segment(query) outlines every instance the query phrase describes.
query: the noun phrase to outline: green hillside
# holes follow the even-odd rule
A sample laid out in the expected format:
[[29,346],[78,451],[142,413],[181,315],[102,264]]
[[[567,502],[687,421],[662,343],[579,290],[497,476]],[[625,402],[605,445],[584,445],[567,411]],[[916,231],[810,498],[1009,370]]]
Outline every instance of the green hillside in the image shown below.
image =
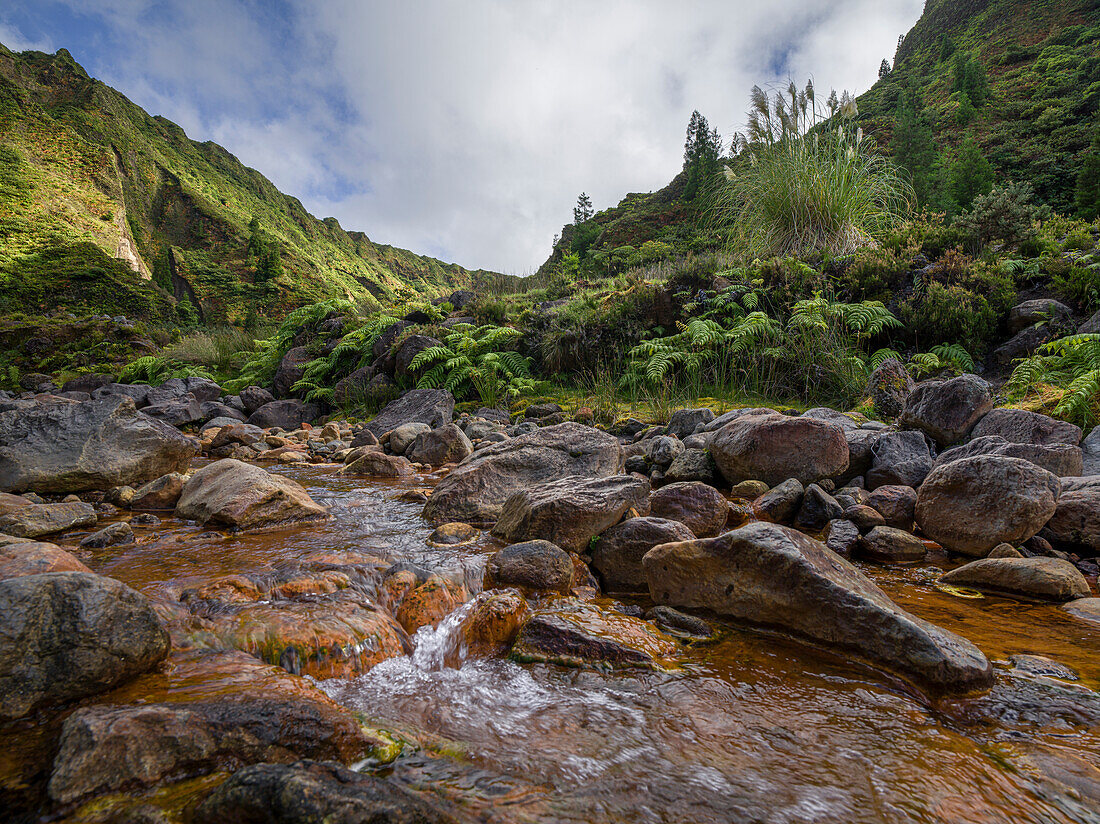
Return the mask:
[[200,319],[209,323],[242,322],[253,315],[278,317],[295,306],[335,296],[370,305],[385,304],[412,292],[432,294],[470,283],[473,273],[458,266],[371,241],[363,232],[345,232],[334,218],[314,219],[297,199],[280,193],[271,182],[215,143],[190,141],[180,127],[161,117],[152,117],[117,91],[92,78],[63,49],[53,56],[37,52],[14,53],[0,45],[0,312],[39,314],[59,306],[78,312],[101,312],[153,320]]

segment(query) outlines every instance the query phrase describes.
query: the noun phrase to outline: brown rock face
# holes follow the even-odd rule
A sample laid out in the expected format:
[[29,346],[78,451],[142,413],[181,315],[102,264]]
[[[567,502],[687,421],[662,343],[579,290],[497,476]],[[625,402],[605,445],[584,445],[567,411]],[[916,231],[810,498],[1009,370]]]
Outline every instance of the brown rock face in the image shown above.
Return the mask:
[[516,590],[504,589],[485,593],[480,596],[463,622],[462,633],[468,657],[492,657],[505,654],[511,648],[520,627],[528,612],[528,604]]
[[176,517],[197,521],[202,524],[214,524],[237,530],[249,530],[296,522],[315,520],[327,517],[327,509],[313,501],[300,485],[285,477],[269,473],[263,469],[232,459],[223,459],[201,468],[187,481],[175,511]]
[[1065,492],[1058,498],[1054,515],[1045,526],[1056,540],[1088,547],[1093,550],[1100,550],[1100,486],[1073,490]]
[[618,473],[622,465],[622,449],[616,438],[593,428],[570,422],[549,427],[484,448],[463,463],[437,485],[425,508],[425,517],[436,523],[452,520],[487,522],[498,518],[505,503],[512,494],[537,484],[572,476],[583,478],[604,478]]
[[646,592],[648,587],[642,567],[642,557],[657,544],[694,540],[695,536],[683,522],[654,517],[629,518],[600,534],[592,553],[592,564],[601,577],[604,589],[610,592]]
[[728,518],[729,508],[727,500],[716,488],[700,482],[678,482],[663,486],[653,494],[650,506],[650,513],[656,517],[680,522],[689,528],[696,537],[712,537],[722,530]]
[[423,582],[405,594],[395,612],[395,618],[411,636],[422,626],[436,626],[467,599],[467,594],[462,587],[446,581],[438,575],[433,574]]
[[945,464],[933,470],[918,491],[915,515],[917,523],[925,534],[949,550],[982,558],[999,543],[1019,544],[1038,533],[1054,513],[1061,486],[1054,475],[1023,459],[980,455]]
[[53,572],[92,572],[75,557],[55,544],[38,542],[26,542],[5,545],[0,548],[0,579],[4,579]]
[[749,623],[783,629],[802,639],[860,658],[899,675],[932,692],[961,693],[990,686],[993,679],[991,665],[981,652],[966,640],[903,611],[855,567],[817,541],[790,528],[757,522],[711,539],[659,545],[642,559],[652,597],[657,603],[671,606],[709,609]]
[[773,487],[792,477],[804,484],[839,475],[848,468],[849,448],[842,427],[818,419],[803,417],[789,417],[774,412],[744,415],[726,424],[712,436],[710,450],[721,473],[731,485],[747,480],[760,480]]
[[1030,598],[1060,602],[1089,597],[1091,593],[1087,580],[1071,562],[1057,558],[1036,557],[1032,558],[987,558],[971,562],[944,574],[941,579],[945,583],[971,587]]
[[592,538],[619,521],[627,511],[634,507],[645,508],[651,487],[646,479],[623,475],[607,478],[589,479],[570,477],[541,484],[513,494],[504,505],[491,534],[506,541],[516,542],[540,539],[549,541],[570,552],[583,553]]
[[132,509],[139,510],[173,510],[182,494],[187,478],[179,473],[169,473],[147,484],[136,490],[130,504]]

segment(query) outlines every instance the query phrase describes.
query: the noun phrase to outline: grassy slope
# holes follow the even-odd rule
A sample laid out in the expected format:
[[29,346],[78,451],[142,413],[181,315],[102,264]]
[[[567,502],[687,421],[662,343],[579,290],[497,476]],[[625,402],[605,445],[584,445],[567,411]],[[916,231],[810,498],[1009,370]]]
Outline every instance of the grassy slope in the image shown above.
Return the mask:
[[[35,52],[15,54],[0,45],[0,311],[39,311],[53,303],[91,310],[135,312],[138,316],[161,317],[172,302],[115,259],[122,238],[138,252],[145,271],[170,246],[178,272],[195,291],[208,318],[238,320],[253,306],[261,313],[278,314],[296,305],[335,295],[369,303],[393,298],[404,291],[435,292],[469,283],[472,273],[461,267],[372,242],[362,233],[346,233],[334,219],[317,220],[296,199],[280,193],[262,174],[246,167],[218,144],[191,142],[180,128],[164,118],[152,117],[115,90],[87,76],[64,49],[53,56]],[[282,248],[283,272],[272,291],[252,284],[255,261],[247,259],[248,224],[254,214]],[[87,287],[74,298],[72,284],[81,282]],[[121,293],[128,299],[114,303],[111,296]],[[72,265],[57,267],[60,258]]]

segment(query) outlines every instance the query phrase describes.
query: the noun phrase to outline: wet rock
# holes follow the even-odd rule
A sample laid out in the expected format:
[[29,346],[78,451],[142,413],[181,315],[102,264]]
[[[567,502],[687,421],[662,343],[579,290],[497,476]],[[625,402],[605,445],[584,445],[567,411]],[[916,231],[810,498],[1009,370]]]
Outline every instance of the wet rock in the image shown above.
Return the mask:
[[176,430],[137,411],[131,399],[121,395],[82,403],[36,404],[31,408],[0,413],[0,491],[21,491],[31,489],[44,494],[60,494],[144,483],[167,472],[184,471],[197,451],[197,443]]
[[680,522],[687,526],[696,537],[710,537],[719,533],[726,523],[728,516],[728,502],[716,488],[700,482],[678,482],[665,485],[651,496],[650,513],[657,518]]
[[289,765],[259,764],[242,768],[211,794],[197,809],[197,820],[212,822],[238,822],[242,824],[349,824],[454,824],[466,817],[447,811],[440,801],[416,795],[397,782],[343,768],[336,764],[303,761]]
[[902,413],[906,399],[916,386],[904,365],[894,358],[888,358],[876,368],[869,379],[866,389],[866,395],[871,401],[876,412],[884,418],[894,419]]
[[403,457],[389,455],[375,451],[364,453],[359,457],[346,464],[342,471],[346,474],[351,474],[375,477],[396,478],[411,477],[415,475],[415,470],[410,461]]
[[790,479],[777,485],[761,496],[753,502],[753,510],[758,518],[776,523],[790,522],[799,510],[805,491],[803,485],[796,479]]
[[1070,614],[1078,618],[1100,625],[1100,597],[1096,597],[1086,596],[1063,604],[1063,609]]
[[161,522],[159,518],[149,513],[140,513],[133,516],[130,521],[131,525],[147,526],[154,527],[159,526]]
[[174,510],[188,478],[180,473],[169,473],[147,484],[136,490],[130,504],[131,509],[138,510]]
[[1100,487],[1091,487],[1062,493],[1058,499],[1054,513],[1046,525],[1046,533],[1055,540],[1087,547],[1094,551],[1100,551]]
[[68,529],[95,526],[97,519],[93,506],[85,503],[69,502],[71,503],[30,504],[11,511],[0,517],[0,532],[18,537],[30,539],[51,535]]
[[435,523],[451,520],[483,522],[499,518],[505,503],[513,493],[569,476],[585,479],[605,478],[619,472],[622,462],[622,450],[616,437],[576,423],[569,422],[535,431],[483,449],[461,464],[437,485],[425,508],[424,516]]
[[508,546],[491,556],[486,567],[488,576],[495,585],[501,587],[515,586],[525,590],[568,593],[573,584],[573,563],[568,553],[549,541],[534,540]]
[[648,588],[641,564],[642,556],[656,545],[669,542],[692,540],[695,536],[683,522],[656,517],[640,517],[628,519],[608,529],[599,536],[591,553],[593,566],[599,573],[605,590],[611,592],[645,592]]
[[769,492],[769,486],[762,481],[754,480],[746,480],[732,486],[731,491],[731,496],[735,498],[741,498],[749,500],[754,500]]
[[498,520],[491,530],[493,535],[506,541],[517,542],[538,539],[549,541],[570,552],[581,553],[587,548],[590,540],[618,521],[632,508],[646,508],[650,489],[648,481],[632,476],[624,475],[593,479],[569,477],[536,485],[513,494],[503,506]]
[[[472,658],[498,657],[507,653],[511,648],[522,624],[528,613],[528,605],[521,594],[513,589],[485,591],[479,595],[463,620],[461,628],[465,657]],[[461,665],[460,654],[447,661],[448,666],[457,666]]]
[[1044,298],[1024,301],[1016,305],[1010,310],[1008,318],[1008,327],[1010,332],[1014,334],[1038,323],[1043,322],[1054,324],[1062,323],[1072,317],[1073,313],[1069,307],[1059,301],[1049,298]]
[[439,526],[428,536],[428,541],[433,544],[442,546],[447,545],[456,545],[466,543],[476,538],[481,533],[478,529],[468,524],[460,522],[450,522]]
[[1014,443],[994,434],[976,438],[966,443],[943,452],[936,460],[935,466],[940,466],[960,459],[977,455],[993,455],[1024,459],[1046,470],[1059,477],[1078,477],[1082,470],[1082,452],[1078,447],[1067,444],[1053,444],[1049,445]]
[[697,448],[688,448],[683,452],[675,457],[665,472],[664,480],[669,483],[696,481],[715,486],[722,482],[722,478],[713,459],[707,451]]
[[696,640],[709,640],[717,637],[717,632],[710,624],[701,619],[667,606],[655,606],[645,612],[645,618],[653,622],[659,629],[674,636]]
[[115,522],[87,536],[80,541],[80,546],[90,548],[101,548],[132,543],[136,540],[133,531],[129,523],[125,522]]
[[365,425],[365,429],[378,436],[395,429],[402,424],[417,422],[435,428],[451,423],[454,409],[454,399],[449,391],[436,389],[414,389],[405,393],[399,398],[389,403],[369,422]]
[[0,545],[0,579],[4,579],[55,572],[92,572],[87,567],[71,554],[55,544],[42,542],[28,542],[17,539],[13,542]]
[[927,547],[923,541],[912,534],[903,530],[887,526],[876,526],[860,539],[858,554],[865,559],[883,564],[908,563],[924,560],[927,553]]
[[654,602],[665,605],[707,609],[755,624],[784,629],[805,640],[864,659],[934,692],[967,692],[989,686],[993,679],[991,665],[977,648],[964,639],[904,612],[858,569],[809,536],[779,525],[754,523],[712,539],[660,545],[645,556],[643,564]]
[[826,528],[825,541],[826,547],[844,558],[849,558],[858,546],[861,537],[859,528],[853,522],[848,520],[839,519],[829,522]]
[[409,635],[413,635],[421,626],[436,626],[467,599],[467,594],[463,587],[448,581],[436,574],[431,574],[421,583],[410,588],[401,598],[394,612],[394,617]]
[[971,587],[994,592],[1031,598],[1061,602],[1088,597],[1091,593],[1087,581],[1072,563],[1056,558],[987,558],[971,562],[944,574],[940,580],[948,584]]
[[574,602],[559,602],[550,610],[538,610],[522,625],[510,655],[520,662],[544,662],[577,667],[613,668],[635,666],[655,666],[663,659],[671,658],[678,651],[675,642],[644,621],[589,604]]
[[1073,669],[1050,658],[1038,655],[1018,654],[1012,655],[1009,659],[1013,664],[1015,670],[1034,676],[1056,678],[1072,681],[1079,681],[1079,676]]
[[267,389],[252,385],[242,389],[238,394],[246,413],[250,415],[267,404],[275,401],[275,397]]
[[927,381],[918,385],[908,397],[899,422],[903,429],[917,429],[928,435],[943,449],[962,440],[986,414],[993,409],[993,401],[988,383],[975,375],[965,374],[946,381]]
[[303,402],[295,399],[285,399],[271,402],[261,407],[249,416],[247,423],[262,429],[267,429],[276,427],[289,431],[297,430],[304,423],[309,423],[318,417],[320,410],[316,404]]
[[907,486],[888,485],[879,487],[870,494],[867,499],[867,504],[881,514],[887,526],[912,531],[915,521],[915,513],[918,496],[917,491],[911,487]]
[[843,473],[847,469],[849,451],[843,429],[837,425],[810,418],[784,416],[776,413],[745,415],[723,426],[711,439],[710,450],[720,471],[730,484],[752,479],[775,485],[793,477],[804,484]]
[[1022,459],[980,455],[942,465],[933,470],[918,492],[915,514],[917,523],[925,534],[950,551],[983,558],[996,545],[1003,542],[1018,544],[1038,533],[1054,513],[1061,485],[1054,475]]
[[405,452],[405,457],[412,462],[421,463],[436,467],[449,463],[458,463],[470,455],[474,451],[471,442],[460,428],[452,423],[418,435]]
[[1012,443],[1049,445],[1060,444],[1076,446],[1081,442],[1082,429],[1066,421],[1061,421],[1042,414],[1020,409],[1001,408],[992,410],[975,426],[972,434],[975,439],[989,435],[999,436]]
[[841,517],[843,511],[839,503],[817,484],[810,484],[805,490],[801,504],[794,520],[794,524],[797,528],[807,531],[818,531],[824,528],[830,521]]
[[404,455],[406,451],[420,435],[431,432],[432,428],[425,423],[411,422],[399,426],[390,432],[388,442],[389,450],[396,455]]
[[1022,553],[1010,544],[1006,543],[1002,543],[993,548],[987,557],[992,559],[999,558],[1020,558],[1025,557]]
[[207,465],[196,471],[186,483],[175,511],[176,517],[239,530],[247,530],[320,519],[327,516],[327,509],[313,501],[299,484],[285,477],[269,473],[261,468],[231,459],[223,459]]
[[881,513],[867,505],[856,504],[843,510],[842,517],[855,525],[861,534],[865,534],[876,527],[885,525],[885,520]]
[[875,438],[871,447],[872,463],[865,476],[868,488],[872,490],[880,486],[900,486],[918,487],[932,470],[933,461],[928,444],[923,433],[916,431],[884,433]]
[[651,440],[648,446],[646,457],[652,464],[662,467],[668,467],[685,449],[684,444],[678,438],[667,436],[662,436]]
[[707,407],[690,409],[681,409],[673,412],[666,428],[665,433],[681,440],[693,434],[698,427],[709,423],[715,419],[714,412]]
[[85,572],[52,572],[0,580],[0,718],[19,718],[38,708],[96,694],[126,681],[156,665],[168,655],[169,639],[146,597],[113,579]]

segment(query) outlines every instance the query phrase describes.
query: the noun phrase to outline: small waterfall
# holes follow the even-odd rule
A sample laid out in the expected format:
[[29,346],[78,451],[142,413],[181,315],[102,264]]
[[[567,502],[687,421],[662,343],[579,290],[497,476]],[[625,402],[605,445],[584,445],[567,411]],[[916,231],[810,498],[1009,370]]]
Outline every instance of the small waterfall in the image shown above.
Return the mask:
[[418,629],[412,640],[414,649],[409,659],[414,668],[426,672],[438,672],[446,667],[460,668],[466,659],[467,651],[463,628],[466,618],[475,607],[488,597],[489,593],[482,592],[457,608],[443,619],[436,627],[426,625]]

